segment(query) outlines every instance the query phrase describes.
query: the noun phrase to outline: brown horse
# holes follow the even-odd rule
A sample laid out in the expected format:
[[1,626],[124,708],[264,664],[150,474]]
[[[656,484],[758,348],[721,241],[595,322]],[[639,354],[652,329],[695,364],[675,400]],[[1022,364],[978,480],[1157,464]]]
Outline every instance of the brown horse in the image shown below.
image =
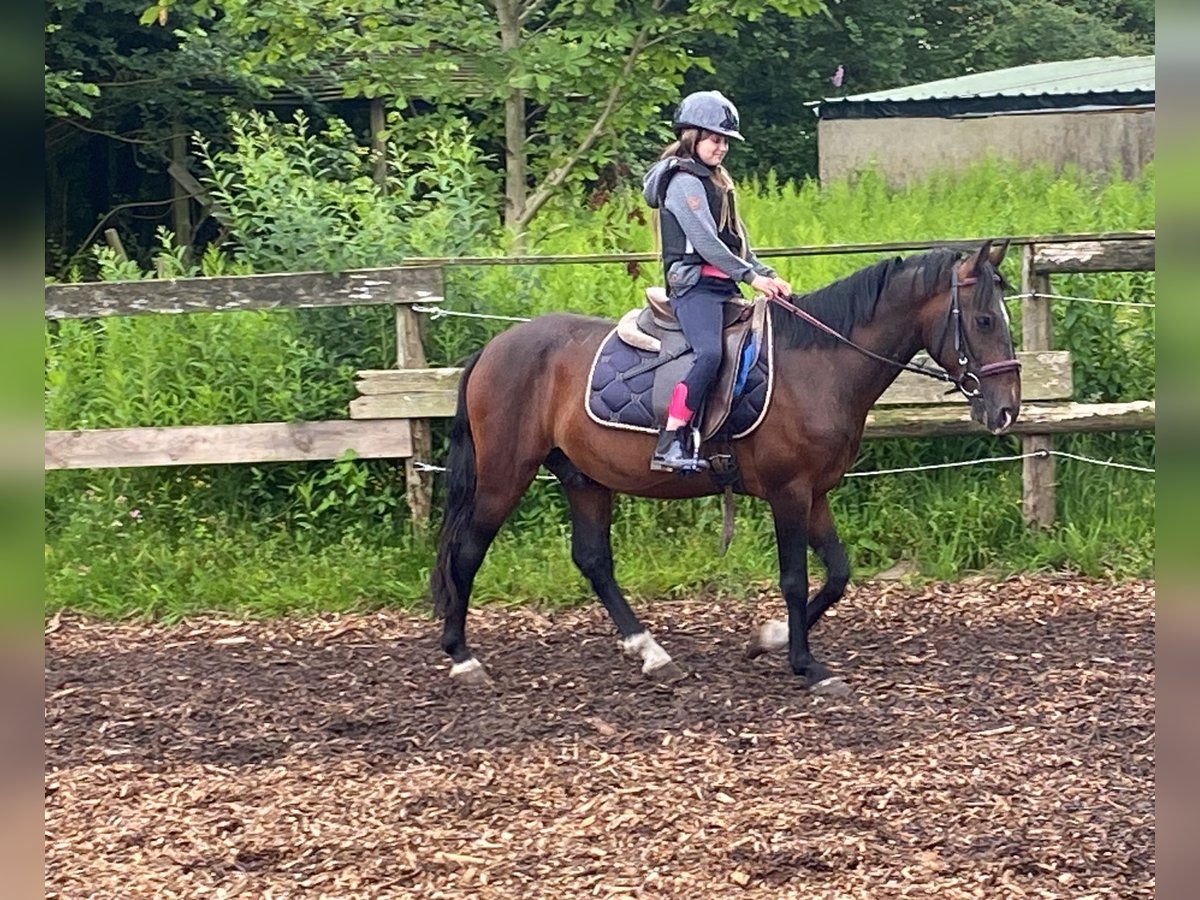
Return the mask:
[[[830,512],[827,495],[853,463],[870,407],[923,347],[944,370],[936,376],[952,382],[969,397],[973,418],[995,434],[1014,423],[1020,407],[1020,382],[998,268],[1006,249],[986,243],[975,253],[943,248],[873,264],[823,289],[771,308],[776,373],[771,402],[757,429],[734,443],[744,492],[767,501],[773,513],[787,623],[771,622],[757,629],[749,654],[788,646],[791,669],[815,692],[846,693],[847,686],[810,653],[808,630],[843,594],[850,576],[849,561]],[[627,654],[641,656],[645,675],[668,681],[683,674],[636,617],[615,581],[610,536],[614,492],[661,499],[691,498],[719,492],[712,478],[650,471],[653,435],[610,429],[593,421],[584,409],[590,361],[614,323],[580,315],[550,314],[513,327],[495,337],[467,363],[461,380],[448,457],[448,497],[430,589],[438,614],[444,617],[442,645],[453,661],[451,677],[471,684],[489,679],[465,640],[465,620],[473,580],[493,539],[543,464],[562,482],[572,516],[572,558],[609,612]],[[807,547],[811,545],[826,570],[826,582],[808,598]]]

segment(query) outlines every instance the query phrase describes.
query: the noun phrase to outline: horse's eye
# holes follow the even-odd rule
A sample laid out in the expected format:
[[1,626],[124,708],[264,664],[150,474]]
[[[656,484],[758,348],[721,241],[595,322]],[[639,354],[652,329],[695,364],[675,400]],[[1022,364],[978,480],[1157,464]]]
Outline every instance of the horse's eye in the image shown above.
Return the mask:
[[994,318],[990,315],[979,315],[975,317],[975,322],[978,329],[982,332],[990,332],[994,325]]

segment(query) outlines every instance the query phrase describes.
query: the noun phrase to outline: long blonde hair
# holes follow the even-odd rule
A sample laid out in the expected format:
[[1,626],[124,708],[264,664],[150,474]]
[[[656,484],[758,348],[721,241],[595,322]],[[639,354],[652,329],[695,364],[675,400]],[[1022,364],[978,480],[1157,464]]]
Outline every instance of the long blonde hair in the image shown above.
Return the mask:
[[[741,242],[743,256],[746,250],[746,239],[744,229],[740,220],[737,216],[734,198],[735,185],[732,178],[723,165],[718,165],[713,170],[711,180],[721,193],[721,201],[717,224],[718,230],[729,229],[738,234]],[[678,138],[664,149],[659,158],[680,157],[699,161],[696,152],[696,146],[706,132],[701,128],[689,127],[680,131]],[[652,215],[655,249],[661,253],[661,210],[656,207]]]

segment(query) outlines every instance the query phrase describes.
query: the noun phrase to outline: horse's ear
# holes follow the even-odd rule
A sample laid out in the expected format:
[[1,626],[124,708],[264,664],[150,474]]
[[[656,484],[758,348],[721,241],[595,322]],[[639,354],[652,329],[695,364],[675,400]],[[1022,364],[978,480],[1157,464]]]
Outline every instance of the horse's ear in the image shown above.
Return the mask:
[[994,268],[998,269],[1003,261],[1009,246],[1010,241],[1006,238],[999,247],[992,248],[987,258]]
[[979,270],[981,264],[985,259],[989,259],[989,255],[991,250],[991,240],[985,242],[978,251],[970,255],[962,262],[959,265],[958,273],[960,278],[965,279],[975,277]]

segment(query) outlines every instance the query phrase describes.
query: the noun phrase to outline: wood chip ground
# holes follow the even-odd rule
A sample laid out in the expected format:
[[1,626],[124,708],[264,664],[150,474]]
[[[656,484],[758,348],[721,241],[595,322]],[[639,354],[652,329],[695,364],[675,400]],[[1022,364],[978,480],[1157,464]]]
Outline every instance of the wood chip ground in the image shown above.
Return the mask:
[[741,655],[752,624],[783,614],[778,596],[638,603],[643,619],[690,677],[671,688],[655,687],[619,652],[612,628],[600,606],[560,612],[504,608],[472,612],[469,635],[496,684],[473,692],[452,685],[431,618],[387,612],[259,622],[198,617],[172,626],[101,622],[65,613],[46,623],[46,896],[52,898],[586,898],[1148,898],[1154,896],[1154,584],[1043,576],[906,588],[896,583],[862,583],[813,633],[814,650],[854,687],[850,698],[830,699],[807,695],[778,653],[747,662]]

